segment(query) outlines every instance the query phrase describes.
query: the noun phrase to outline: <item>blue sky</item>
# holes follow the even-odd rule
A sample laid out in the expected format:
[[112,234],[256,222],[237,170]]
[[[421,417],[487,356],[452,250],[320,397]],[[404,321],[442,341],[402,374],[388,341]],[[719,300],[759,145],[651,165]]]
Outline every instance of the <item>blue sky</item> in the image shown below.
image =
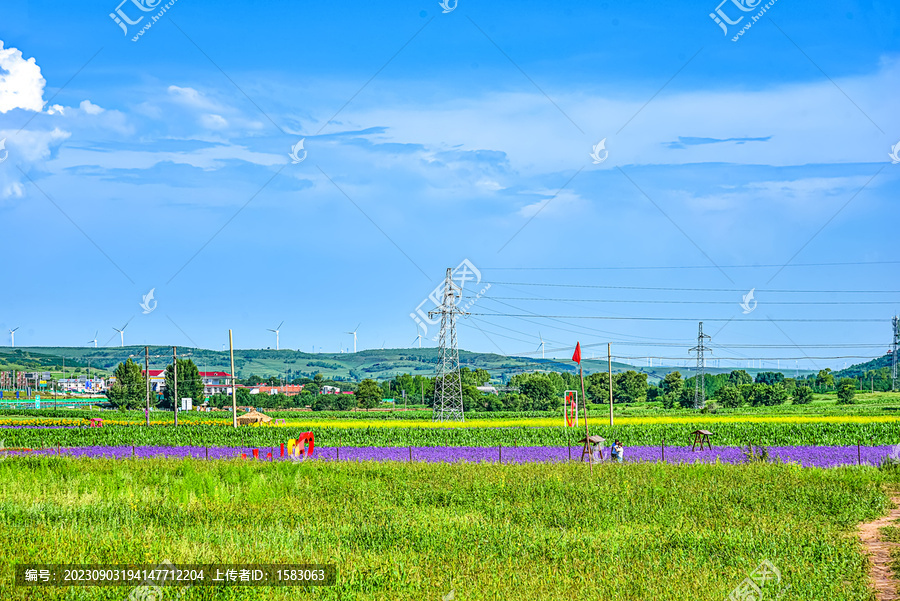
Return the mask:
[[[409,347],[420,330],[410,315],[439,283],[445,269],[468,259],[483,279],[467,296],[493,283],[459,328],[461,348],[512,354],[534,353],[543,335],[548,353],[567,358],[576,340],[603,350],[610,339],[619,357],[684,357],[702,318],[725,367],[757,357],[812,369],[858,361],[817,357],[876,356],[885,351],[900,294],[826,291],[895,291],[897,170],[888,155],[900,139],[896,97],[900,87],[900,9],[890,2],[845,2],[839,11],[808,1],[776,0],[736,42],[731,39],[766,3],[734,0],[718,6],[733,21],[726,36],[710,17],[717,2],[568,3],[461,1],[447,14],[437,2],[263,3],[177,1],[135,41],[131,39],[166,3],[89,1],[75,5],[11,0],[0,7],[0,134],[9,156],[0,164],[0,206],[6,279],[0,309],[0,328],[17,328],[16,345],[85,345],[99,329],[99,344],[119,344],[115,328],[128,321],[126,344],[171,344],[220,348],[232,328],[238,348],[274,347],[273,329],[283,320],[281,347],[329,352],[353,346],[349,332],[359,323],[359,348]],[[126,36],[109,15],[118,8],[132,21]],[[738,303],[752,287],[758,307],[746,315]],[[147,315],[138,304],[152,287],[157,306]],[[307,158],[294,164],[288,154],[301,138]],[[785,319],[870,319],[878,322],[792,322]],[[715,290],[640,290],[583,287],[626,286]],[[595,164],[589,153],[603,139],[602,162]],[[559,318],[503,317],[531,313]]]

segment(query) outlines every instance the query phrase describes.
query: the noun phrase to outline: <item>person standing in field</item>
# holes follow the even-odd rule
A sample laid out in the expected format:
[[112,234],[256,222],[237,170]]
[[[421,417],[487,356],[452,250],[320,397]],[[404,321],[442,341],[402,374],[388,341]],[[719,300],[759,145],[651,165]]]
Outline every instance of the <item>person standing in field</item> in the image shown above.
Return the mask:
[[611,450],[611,458],[615,460],[620,463],[624,462],[623,461],[624,448],[619,440],[616,440]]

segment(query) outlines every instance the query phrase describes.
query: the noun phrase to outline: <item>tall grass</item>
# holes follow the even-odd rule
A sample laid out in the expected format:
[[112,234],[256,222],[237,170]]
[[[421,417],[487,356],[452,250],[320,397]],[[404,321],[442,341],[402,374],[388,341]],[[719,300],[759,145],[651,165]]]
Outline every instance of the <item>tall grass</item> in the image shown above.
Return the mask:
[[165,559],[187,563],[336,563],[338,585],[312,591],[268,589],[190,588],[184,600],[231,599],[413,600],[438,599],[454,588],[458,600],[487,599],[723,600],[764,558],[775,563],[789,587],[782,600],[869,600],[864,559],[851,533],[857,523],[882,514],[888,502],[880,487],[891,474],[868,468],[822,470],[780,465],[597,465],[592,476],[584,465],[518,465],[391,463],[302,464],[149,460],[137,462],[30,457],[0,461],[0,564],[6,566],[0,584],[1,599],[124,599],[129,591],[121,588],[29,589],[12,587],[10,565],[22,562],[95,563],[157,563]]

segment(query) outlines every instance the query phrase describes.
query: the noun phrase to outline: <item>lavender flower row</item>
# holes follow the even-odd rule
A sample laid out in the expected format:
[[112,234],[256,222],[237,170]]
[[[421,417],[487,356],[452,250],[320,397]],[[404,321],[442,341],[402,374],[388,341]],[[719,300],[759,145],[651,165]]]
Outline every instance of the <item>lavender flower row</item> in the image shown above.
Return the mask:
[[[325,447],[315,449],[311,459],[330,461],[410,461],[441,462],[487,462],[522,463],[574,461],[581,460],[581,447]],[[280,447],[127,446],[64,447],[58,450],[61,455],[76,457],[105,457],[121,459],[159,457],[209,459],[236,459],[244,455],[253,460],[253,449],[258,451],[259,460],[268,460],[268,454],[272,453],[272,460],[288,460],[281,456]],[[863,447],[849,446],[788,446],[767,448],[769,460],[798,463],[805,467],[830,467],[858,464],[880,466],[891,454],[894,447],[888,446]],[[713,463],[717,461],[730,464],[746,462],[745,450],[738,447],[720,447],[695,451],[688,447],[635,446],[625,448],[625,463],[664,461],[671,463]],[[31,452],[7,451],[11,455],[27,455],[31,454],[56,455],[58,449],[45,449]],[[604,450],[604,457],[608,459],[608,450]]]
[[80,426],[52,425],[0,425],[0,429],[68,429],[88,427],[90,426]]

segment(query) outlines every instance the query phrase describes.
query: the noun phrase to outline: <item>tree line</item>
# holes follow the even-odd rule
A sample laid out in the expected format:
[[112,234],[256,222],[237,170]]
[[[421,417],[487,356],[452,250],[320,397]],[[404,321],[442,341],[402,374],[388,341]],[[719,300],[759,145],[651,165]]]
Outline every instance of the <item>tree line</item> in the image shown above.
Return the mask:
[[[386,399],[392,399],[395,405],[433,406],[436,378],[405,373],[380,382],[367,378],[356,384],[326,379],[320,372],[312,376],[292,379],[289,384],[304,386],[300,395],[272,394],[250,394],[250,388],[237,387],[237,405],[279,409],[297,407],[309,407],[316,411],[376,408]],[[787,378],[780,372],[758,372],[755,378],[743,370],[704,375],[705,397],[724,407],[779,405],[791,400],[795,404],[810,403],[814,392],[837,391],[839,402],[851,403],[858,389],[890,390],[890,368],[861,372],[857,378],[837,378],[829,368],[803,378]],[[464,411],[543,411],[557,409],[565,392],[573,389],[581,398],[581,385],[578,375],[567,372],[532,372],[513,375],[497,394],[477,389],[490,384],[491,376],[487,370],[462,367],[460,373]],[[659,401],[666,408],[693,408],[697,376],[685,378],[677,371],[668,373],[658,384],[650,384],[646,373],[630,370],[612,374],[612,400],[614,404]],[[121,409],[139,409],[145,407],[146,383],[140,365],[129,359],[116,367],[116,381],[106,392],[110,402]],[[191,359],[177,359],[178,396],[194,398],[196,404],[205,397],[203,384],[197,367]],[[584,378],[585,391],[590,404],[605,404],[610,397],[609,374],[596,372]],[[151,406],[171,410],[175,405],[174,369],[172,363],[165,369],[165,387],[161,400],[151,393]],[[260,385],[281,386],[285,382],[275,376],[266,378],[251,374],[246,378],[236,378],[237,383],[248,387]],[[214,394],[209,397],[210,406],[231,407],[231,395]],[[321,394],[326,386],[334,386],[355,394]]]

